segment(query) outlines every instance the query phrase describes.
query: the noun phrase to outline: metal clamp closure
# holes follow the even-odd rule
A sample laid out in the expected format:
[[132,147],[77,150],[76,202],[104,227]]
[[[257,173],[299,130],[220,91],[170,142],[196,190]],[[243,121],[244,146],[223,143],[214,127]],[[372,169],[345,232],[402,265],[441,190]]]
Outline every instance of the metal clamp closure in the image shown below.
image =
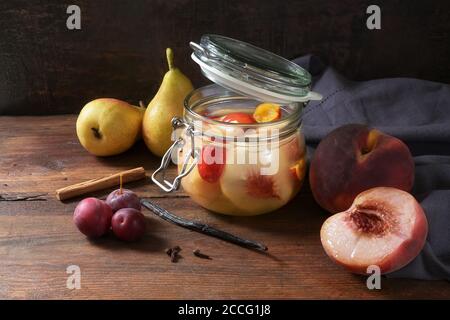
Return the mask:
[[[171,162],[173,152],[183,148],[185,142],[182,136],[178,137],[164,155],[161,161],[160,167],[156,170],[154,172],[151,177],[152,181],[162,189],[167,192],[171,192],[179,189],[180,182],[182,178],[189,174],[198,162],[200,153],[195,147],[195,143],[194,139],[195,133],[194,129],[192,125],[177,117],[172,118],[172,124],[174,131],[180,128],[184,127],[186,131],[186,135],[190,137],[191,141],[191,151],[184,156],[182,167],[178,175],[174,178],[173,182],[169,182],[165,177],[166,171]],[[159,175],[161,175],[161,180],[157,180]],[[189,159],[192,158],[192,161],[189,165]]]

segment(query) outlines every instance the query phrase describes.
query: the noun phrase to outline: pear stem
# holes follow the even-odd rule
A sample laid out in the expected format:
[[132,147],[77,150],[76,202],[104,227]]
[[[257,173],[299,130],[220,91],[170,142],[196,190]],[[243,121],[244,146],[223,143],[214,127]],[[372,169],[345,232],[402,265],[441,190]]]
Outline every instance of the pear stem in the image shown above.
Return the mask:
[[173,59],[174,61],[174,56],[173,52],[171,48],[167,48],[166,51],[166,56],[169,69],[170,70],[172,70],[174,68]]
[[120,187],[119,194],[122,194],[123,192],[123,174],[120,174]]

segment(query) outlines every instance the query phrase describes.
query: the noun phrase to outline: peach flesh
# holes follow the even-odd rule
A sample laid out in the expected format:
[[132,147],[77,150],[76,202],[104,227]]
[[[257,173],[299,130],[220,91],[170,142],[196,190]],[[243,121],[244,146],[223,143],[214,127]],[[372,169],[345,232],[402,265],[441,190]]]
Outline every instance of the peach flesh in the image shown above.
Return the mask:
[[362,191],[379,186],[393,187],[409,192],[413,186],[414,176],[414,163],[408,147],[400,140],[364,125],[350,124],[336,129],[326,136],[320,143],[315,152],[311,163],[309,180],[314,197],[317,203],[326,210],[332,213],[343,211],[349,208],[355,197]]
[[366,191],[358,195],[350,208],[346,211],[335,214],[326,220],[321,229],[321,240],[324,250],[331,259],[354,273],[366,274],[368,265],[378,265],[382,273],[388,273],[399,269],[411,262],[420,252],[424,245],[428,230],[427,219],[419,203],[408,193],[399,189],[384,187],[378,187]]

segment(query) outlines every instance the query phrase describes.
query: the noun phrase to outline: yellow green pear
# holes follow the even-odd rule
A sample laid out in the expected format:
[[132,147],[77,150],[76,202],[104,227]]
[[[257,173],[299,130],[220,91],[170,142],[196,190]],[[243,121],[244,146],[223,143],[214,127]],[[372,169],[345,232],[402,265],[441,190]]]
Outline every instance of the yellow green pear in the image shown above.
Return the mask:
[[192,83],[179,69],[174,67],[173,62],[173,51],[167,47],[166,52],[169,70],[165,75],[158,91],[146,109],[142,125],[143,129],[142,132],[145,143],[152,153],[153,153],[161,158],[173,142],[171,138],[172,132],[172,128],[171,121],[174,116],[182,117],[184,112],[184,99],[193,89]]
[[142,120],[146,108],[143,108],[131,105],[123,101],[111,98],[101,98],[92,101],[86,104],[81,111],[77,119],[76,126],[77,135],[82,146],[91,153],[97,156],[109,156],[119,154],[130,148],[141,135]]

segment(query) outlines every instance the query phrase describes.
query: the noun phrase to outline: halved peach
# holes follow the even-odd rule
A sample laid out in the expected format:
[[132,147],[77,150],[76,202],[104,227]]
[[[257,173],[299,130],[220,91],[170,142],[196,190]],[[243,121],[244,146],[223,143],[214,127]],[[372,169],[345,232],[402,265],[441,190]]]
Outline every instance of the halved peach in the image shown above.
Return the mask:
[[[260,155],[255,153],[259,151],[243,146],[234,146],[232,150],[227,149],[227,164],[220,180],[221,189],[223,193],[239,210],[236,214],[241,215],[256,215],[276,210],[288,202],[295,194],[298,190],[298,181],[293,180],[289,168],[289,164],[284,155],[273,150],[261,151]],[[246,163],[237,163],[237,157],[239,153],[246,159]],[[253,162],[249,161],[250,157],[257,160]],[[273,172],[268,166],[272,166]],[[231,151],[235,151],[234,155]]]
[[400,269],[414,259],[420,252],[424,245],[426,239],[428,228],[427,220],[422,208],[412,195],[399,189],[386,187],[376,187],[363,192],[357,196],[349,209],[343,212],[337,213],[326,220],[321,229],[321,241],[325,251],[331,259],[354,273],[366,274],[369,266],[374,265],[378,266],[382,273],[387,273]]

